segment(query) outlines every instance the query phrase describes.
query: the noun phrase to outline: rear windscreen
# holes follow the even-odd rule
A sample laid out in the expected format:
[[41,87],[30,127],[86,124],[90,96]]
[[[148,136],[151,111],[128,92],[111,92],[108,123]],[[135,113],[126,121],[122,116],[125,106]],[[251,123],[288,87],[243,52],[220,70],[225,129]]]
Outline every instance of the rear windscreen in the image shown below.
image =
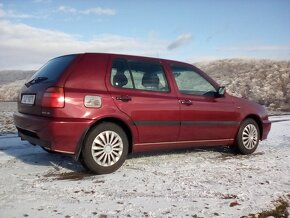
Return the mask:
[[77,55],[66,55],[68,56],[64,56],[53,59],[49,61],[34,74],[30,80],[32,80],[36,78],[48,78],[44,81],[47,82],[53,82],[57,81],[60,76],[69,65],[74,59]]

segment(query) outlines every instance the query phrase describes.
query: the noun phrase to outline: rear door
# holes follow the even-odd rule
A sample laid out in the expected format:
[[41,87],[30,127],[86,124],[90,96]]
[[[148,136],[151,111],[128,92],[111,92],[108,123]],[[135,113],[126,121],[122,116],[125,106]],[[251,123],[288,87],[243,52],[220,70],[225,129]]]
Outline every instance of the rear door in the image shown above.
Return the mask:
[[181,109],[180,119],[181,123],[179,141],[188,141],[209,144],[227,144],[234,134],[234,132],[239,124],[238,119],[239,115],[233,102],[226,95],[222,97],[217,97],[217,86],[214,82],[198,69],[191,66],[176,64],[170,65],[170,67],[175,79],[178,91],[178,96]]
[[145,60],[134,57],[125,59],[123,58],[116,58],[111,61],[112,63],[110,79],[107,79],[107,86],[118,108],[132,119],[133,125],[136,125],[139,133],[139,142],[134,143],[138,143],[169,142],[177,140],[179,129],[179,106],[176,95],[172,92],[167,79],[166,73],[161,63],[157,61]]

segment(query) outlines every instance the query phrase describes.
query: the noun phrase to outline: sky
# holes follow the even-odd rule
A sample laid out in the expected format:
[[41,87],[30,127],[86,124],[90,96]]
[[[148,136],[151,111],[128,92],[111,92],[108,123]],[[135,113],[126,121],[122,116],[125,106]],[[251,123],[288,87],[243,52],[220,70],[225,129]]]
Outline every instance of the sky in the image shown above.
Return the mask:
[[290,0],[166,0],[57,0],[0,0],[0,70],[9,69],[36,70],[50,59],[57,56],[74,53],[93,52],[120,53],[156,57],[183,61],[191,63],[229,58],[245,58],[290,60]]

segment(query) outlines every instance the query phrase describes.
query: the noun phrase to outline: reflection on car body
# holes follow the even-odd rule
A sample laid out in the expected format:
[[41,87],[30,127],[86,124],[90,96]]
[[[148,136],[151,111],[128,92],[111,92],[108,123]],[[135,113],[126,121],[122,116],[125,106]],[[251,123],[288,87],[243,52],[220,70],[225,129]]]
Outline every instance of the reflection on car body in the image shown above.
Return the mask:
[[71,154],[93,172],[97,174],[111,173],[119,168],[126,159],[128,153],[161,149],[182,148],[197,146],[230,146],[242,154],[249,154],[255,151],[260,140],[266,139],[271,127],[266,110],[258,104],[239,98],[230,95],[204,72],[190,64],[171,60],[115,54],[87,53],[62,56],[51,60],[38,71],[32,77],[21,90],[18,105],[18,111],[14,115],[15,124],[22,139],[38,145],[51,152],[59,152]]

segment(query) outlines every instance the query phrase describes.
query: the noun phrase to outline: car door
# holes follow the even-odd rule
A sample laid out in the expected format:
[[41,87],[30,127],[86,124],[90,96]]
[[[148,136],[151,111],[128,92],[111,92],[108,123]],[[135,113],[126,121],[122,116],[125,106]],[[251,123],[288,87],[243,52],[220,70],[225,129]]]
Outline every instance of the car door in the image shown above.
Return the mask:
[[146,143],[167,142],[176,141],[178,136],[179,128],[179,106],[177,97],[171,90],[169,86],[165,71],[160,63],[156,61],[151,61],[134,58],[127,59],[121,58],[113,58],[111,66],[111,74],[109,83],[107,86],[115,103],[119,109],[121,111],[129,116],[138,130],[139,136],[139,141],[134,143]]
[[222,96],[218,96],[217,93],[218,86],[208,77],[204,73],[190,65],[189,66],[185,65],[172,64],[170,67],[172,73],[175,79],[178,92],[178,97],[181,108],[180,115],[181,126],[180,128],[179,141],[197,142],[207,144],[227,144],[233,137],[239,123],[238,121],[239,115],[232,101],[227,95]]

